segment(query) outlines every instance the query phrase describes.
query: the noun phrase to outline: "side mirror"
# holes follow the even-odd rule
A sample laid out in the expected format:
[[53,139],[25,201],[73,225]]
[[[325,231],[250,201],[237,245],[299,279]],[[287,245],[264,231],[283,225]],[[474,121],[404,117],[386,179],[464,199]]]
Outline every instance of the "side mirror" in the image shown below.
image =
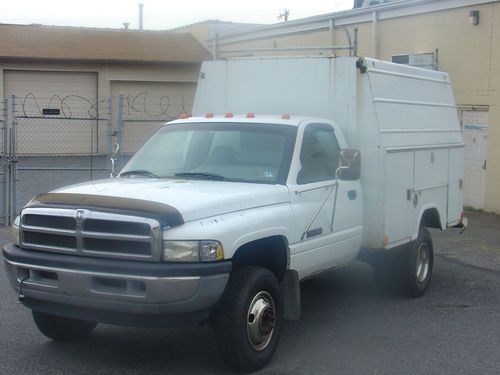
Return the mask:
[[338,179],[346,181],[354,181],[360,179],[361,167],[361,158],[359,150],[353,149],[341,149],[340,152],[340,157],[341,165],[336,171],[336,175]]
[[120,147],[118,143],[115,143],[114,145],[112,154],[110,160],[111,166],[111,170],[110,177],[113,178],[117,176],[116,166],[117,162],[117,157]]

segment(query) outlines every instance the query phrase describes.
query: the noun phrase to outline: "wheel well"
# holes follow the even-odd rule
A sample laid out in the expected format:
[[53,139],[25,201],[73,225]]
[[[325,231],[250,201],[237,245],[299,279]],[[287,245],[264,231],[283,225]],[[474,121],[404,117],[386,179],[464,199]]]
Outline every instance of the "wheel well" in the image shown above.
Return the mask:
[[286,270],[288,261],[287,242],[285,238],[281,236],[271,236],[244,244],[237,250],[232,259],[233,269],[237,269],[246,266],[257,266],[266,268],[273,272],[279,281],[282,280]]
[[422,216],[420,223],[420,227],[428,227],[433,228],[442,229],[440,216],[438,210],[435,208],[430,208],[425,210]]

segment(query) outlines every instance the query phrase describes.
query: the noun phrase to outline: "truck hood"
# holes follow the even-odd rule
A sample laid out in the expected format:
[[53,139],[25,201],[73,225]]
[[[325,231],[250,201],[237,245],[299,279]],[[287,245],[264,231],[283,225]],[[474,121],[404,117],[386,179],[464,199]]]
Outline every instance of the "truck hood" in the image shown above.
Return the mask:
[[275,204],[289,202],[289,196],[287,187],[282,185],[274,185],[217,181],[197,180],[169,179],[118,178],[81,183],[55,190],[54,193],[85,194],[125,198],[138,199],[166,204],[176,208],[181,214],[185,222],[228,213]]

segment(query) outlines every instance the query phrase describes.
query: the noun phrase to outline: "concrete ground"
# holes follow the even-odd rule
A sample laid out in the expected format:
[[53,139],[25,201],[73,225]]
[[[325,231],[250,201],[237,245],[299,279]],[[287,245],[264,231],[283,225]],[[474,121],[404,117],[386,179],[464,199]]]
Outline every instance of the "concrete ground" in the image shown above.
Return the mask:
[[[303,314],[301,320],[286,322],[278,349],[271,364],[259,373],[268,374],[500,374],[500,218],[493,216],[470,213],[470,228],[461,236],[457,230],[432,231],[436,254],[432,285],[425,296],[413,300],[380,292],[372,282],[372,268],[357,261],[348,267],[302,284]],[[63,344],[51,342],[38,332],[32,321],[30,311],[17,303],[17,297],[8,285],[4,270],[0,267],[0,374],[114,374],[209,374],[232,373],[218,357],[212,332],[209,327],[162,330],[142,329],[99,325],[90,338],[80,342]],[[8,230],[0,229],[0,243],[8,241]]]

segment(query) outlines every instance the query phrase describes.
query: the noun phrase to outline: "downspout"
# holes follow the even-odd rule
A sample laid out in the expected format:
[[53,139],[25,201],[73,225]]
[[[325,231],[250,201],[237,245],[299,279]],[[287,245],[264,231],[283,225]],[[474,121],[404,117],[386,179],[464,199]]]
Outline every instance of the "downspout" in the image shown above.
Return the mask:
[[380,58],[379,57],[379,36],[378,17],[378,13],[379,12],[376,11],[372,12],[372,57],[376,59]]

